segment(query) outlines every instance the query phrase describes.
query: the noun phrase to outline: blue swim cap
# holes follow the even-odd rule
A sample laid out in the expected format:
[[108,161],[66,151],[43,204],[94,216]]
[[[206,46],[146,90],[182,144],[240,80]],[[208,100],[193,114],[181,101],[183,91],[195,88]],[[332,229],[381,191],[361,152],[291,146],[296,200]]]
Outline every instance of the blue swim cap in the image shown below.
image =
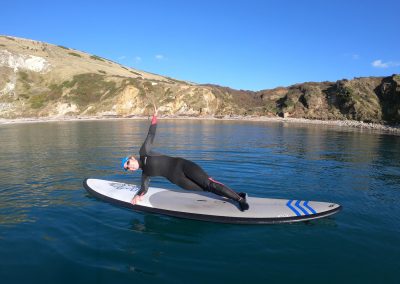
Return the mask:
[[129,157],[126,157],[122,159],[122,166],[125,171],[127,171],[127,168],[124,167],[126,162],[129,160]]

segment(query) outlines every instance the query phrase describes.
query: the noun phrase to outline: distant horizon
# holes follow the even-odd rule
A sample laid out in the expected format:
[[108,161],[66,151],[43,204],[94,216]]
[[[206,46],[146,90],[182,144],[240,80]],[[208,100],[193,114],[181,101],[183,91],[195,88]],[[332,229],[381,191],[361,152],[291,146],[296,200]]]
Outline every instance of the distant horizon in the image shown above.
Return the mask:
[[0,34],[65,46],[109,59],[125,66],[151,73],[199,84],[213,84],[239,90],[257,91],[290,86],[306,82],[334,82],[338,80],[365,77],[384,77],[400,73],[400,39],[397,35],[397,12],[400,8],[400,2],[393,0],[372,1],[342,0],[324,3],[314,0],[303,2],[286,0],[276,1],[239,0],[234,2],[222,0],[216,2],[208,0],[187,2],[180,0],[162,1],[152,0],[141,2],[118,0],[106,4],[93,1],[69,1],[55,4],[47,0],[37,1],[10,1],[2,4],[3,13],[0,19]]

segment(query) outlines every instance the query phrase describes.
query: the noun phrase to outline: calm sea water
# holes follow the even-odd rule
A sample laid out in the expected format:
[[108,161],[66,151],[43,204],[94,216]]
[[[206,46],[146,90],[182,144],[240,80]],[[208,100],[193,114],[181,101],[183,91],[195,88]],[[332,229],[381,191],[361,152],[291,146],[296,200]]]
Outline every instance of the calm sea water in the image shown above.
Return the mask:
[[[0,283],[256,283],[399,283],[400,257],[400,137],[354,130],[342,130],[320,126],[300,126],[247,122],[201,121],[160,121],[156,141],[157,150],[166,154],[183,157],[196,161],[212,176],[236,189],[258,197],[305,199],[336,202],[343,205],[343,211],[331,217],[312,222],[280,225],[235,225],[201,222],[140,213],[116,207],[89,196],[81,185],[85,176],[139,184],[140,174],[124,173],[120,168],[120,157],[137,152],[147,132],[149,121],[120,120],[116,121],[85,121],[0,125]],[[153,186],[173,188],[166,180],[155,178],[151,181]]]

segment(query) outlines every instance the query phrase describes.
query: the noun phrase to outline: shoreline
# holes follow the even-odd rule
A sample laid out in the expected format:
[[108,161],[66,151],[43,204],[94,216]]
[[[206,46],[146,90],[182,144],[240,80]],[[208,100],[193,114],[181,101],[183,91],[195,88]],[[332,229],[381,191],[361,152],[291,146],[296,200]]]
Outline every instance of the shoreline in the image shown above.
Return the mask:
[[[282,117],[254,116],[203,116],[199,117],[170,115],[159,115],[159,118],[165,120],[200,120],[223,121],[241,121],[260,122],[283,123],[310,125],[320,125],[337,127],[347,129],[356,129],[375,130],[389,134],[400,135],[400,125],[388,125],[373,123],[367,123],[359,121],[349,120],[319,120],[300,118],[280,118]],[[147,120],[151,116],[141,116],[136,116],[123,117],[109,116],[79,116],[75,117],[69,116],[46,117],[32,118],[20,118],[10,119],[0,118],[0,126],[5,125],[27,123],[58,122],[73,121],[120,120]]]

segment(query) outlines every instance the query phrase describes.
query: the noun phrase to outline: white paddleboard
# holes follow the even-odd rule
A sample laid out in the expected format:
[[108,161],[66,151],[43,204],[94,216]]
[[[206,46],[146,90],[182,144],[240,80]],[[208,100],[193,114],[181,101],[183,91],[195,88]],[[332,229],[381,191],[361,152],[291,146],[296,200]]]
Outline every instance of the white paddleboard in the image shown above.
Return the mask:
[[336,213],[342,209],[340,205],[333,203],[310,201],[247,197],[247,199],[250,209],[243,212],[239,210],[237,203],[223,197],[208,192],[190,191],[182,191],[167,189],[150,187],[142,200],[135,205],[130,202],[140,188],[136,185],[97,179],[86,179],[83,184],[87,191],[94,196],[111,203],[139,211],[149,212],[190,219],[228,223],[253,224],[284,223],[311,220],[329,216]]

